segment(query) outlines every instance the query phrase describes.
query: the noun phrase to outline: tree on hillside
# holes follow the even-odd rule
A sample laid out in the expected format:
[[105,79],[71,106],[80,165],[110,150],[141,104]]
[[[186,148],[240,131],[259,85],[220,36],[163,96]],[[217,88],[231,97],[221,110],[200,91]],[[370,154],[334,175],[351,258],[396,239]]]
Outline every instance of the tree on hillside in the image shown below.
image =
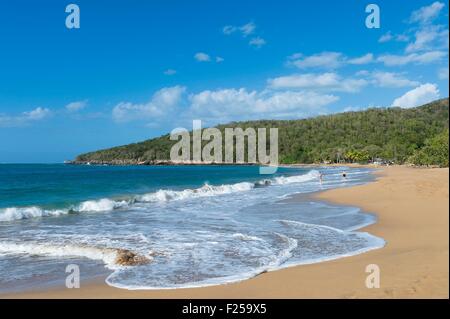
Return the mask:
[[439,134],[432,138],[426,140],[424,147],[415,151],[413,155],[407,161],[416,165],[437,165],[441,167],[449,167],[449,131],[448,129],[443,132]]
[[[419,107],[405,109],[397,107],[389,108],[374,108],[362,111],[327,115],[297,120],[265,120],[234,122],[217,126],[223,137],[225,128],[234,128],[239,127],[244,130],[248,128],[278,128],[279,159],[280,163],[315,163],[327,161],[335,162],[348,161],[360,161],[364,162],[370,159],[381,158],[399,163],[403,163],[414,154],[416,162],[430,162],[442,157],[434,155],[426,158],[426,154],[432,151],[429,139],[448,129],[449,113],[449,99],[445,98]],[[76,161],[80,163],[100,163],[123,164],[153,163],[160,160],[170,160],[170,149],[176,143],[170,139],[168,134],[160,137],[141,142],[99,151],[83,154],[77,157]],[[424,147],[427,142],[426,153],[418,153]]]

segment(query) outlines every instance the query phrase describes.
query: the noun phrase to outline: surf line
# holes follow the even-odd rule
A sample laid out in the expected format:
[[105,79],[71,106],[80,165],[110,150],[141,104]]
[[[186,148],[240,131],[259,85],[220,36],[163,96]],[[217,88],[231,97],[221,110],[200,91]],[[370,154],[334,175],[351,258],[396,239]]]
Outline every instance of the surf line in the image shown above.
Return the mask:
[[183,314],[209,314],[210,317],[213,317],[216,310],[217,306],[213,306],[201,305],[200,306],[194,305],[191,303],[188,304],[190,305],[184,305],[182,311]]

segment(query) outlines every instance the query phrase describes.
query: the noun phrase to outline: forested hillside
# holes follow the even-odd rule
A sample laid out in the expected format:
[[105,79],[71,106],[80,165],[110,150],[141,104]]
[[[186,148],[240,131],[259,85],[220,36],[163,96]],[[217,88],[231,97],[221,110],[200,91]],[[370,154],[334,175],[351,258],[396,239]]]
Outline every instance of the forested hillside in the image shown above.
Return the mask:
[[[242,122],[236,122],[217,126],[223,131],[224,127],[260,128],[264,127],[268,128],[275,127],[279,128],[279,159],[281,163],[314,163],[328,161],[364,162],[376,158],[381,158],[399,163],[412,162],[417,164],[438,165],[443,166],[442,153],[446,146],[448,151],[448,119],[449,99],[445,98],[416,108],[407,109],[397,108],[375,108],[357,112],[349,112],[298,120],[266,120]],[[170,141],[168,134],[160,137],[141,142],[80,155],[76,159],[77,164],[88,162],[95,163],[126,164],[151,164],[161,160],[169,160],[170,148],[176,141]],[[435,155],[436,151],[440,154],[438,159]],[[448,167],[448,155],[446,163]]]

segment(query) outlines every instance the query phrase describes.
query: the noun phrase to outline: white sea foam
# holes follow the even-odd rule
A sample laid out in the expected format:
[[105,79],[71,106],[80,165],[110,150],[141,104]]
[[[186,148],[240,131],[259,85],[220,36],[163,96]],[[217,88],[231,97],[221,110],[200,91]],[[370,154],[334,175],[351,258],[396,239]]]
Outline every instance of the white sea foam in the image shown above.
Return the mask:
[[281,238],[281,239],[287,243],[287,248],[281,251],[278,255],[275,261],[270,264],[267,270],[272,270],[278,268],[278,267],[292,256],[292,251],[298,247],[298,241],[295,239],[279,233],[275,234]]
[[313,258],[309,259],[305,259],[301,261],[288,261],[280,265],[277,269],[287,268],[298,265],[304,265],[316,263],[333,260],[345,257],[349,257],[373,250],[381,248],[385,246],[386,242],[383,238],[377,237],[366,232],[347,230],[338,229],[330,226],[310,224],[292,220],[275,220],[281,223],[286,225],[290,225],[294,227],[307,228],[315,231],[323,229],[342,234],[356,234],[358,238],[366,240],[367,242],[366,246],[362,248],[354,250],[349,250],[348,252],[344,253]]
[[282,185],[296,183],[300,183],[310,181],[315,179],[319,180],[318,179],[320,175],[320,172],[316,170],[312,170],[307,173],[302,175],[289,176],[287,177],[283,176],[277,177],[273,179],[274,183],[275,184]]
[[214,186],[207,184],[199,188],[195,189],[186,189],[181,191],[165,190],[160,190],[156,192],[147,194],[137,197],[137,201],[146,202],[163,202],[173,200],[180,200],[203,197],[214,196],[233,193],[239,192],[248,191],[254,188],[254,184],[246,182],[239,183],[226,185]]
[[116,201],[108,199],[103,199],[97,200],[86,201],[73,208],[63,209],[55,209],[53,210],[40,208],[35,206],[25,207],[13,207],[2,209],[0,209],[0,222],[4,222],[18,220],[34,218],[66,215],[70,213],[99,212],[104,212],[127,206],[130,202],[126,201]]
[[[265,272],[272,271],[280,268],[282,264],[292,256],[292,251],[298,247],[298,241],[282,234],[276,233],[279,238],[286,243],[287,247],[271,257],[269,262],[266,264],[249,271],[241,272],[231,275],[206,279],[194,282],[186,283],[179,285],[175,284],[164,286],[157,285],[157,286],[146,285],[142,283],[138,284],[129,283],[125,283],[120,280],[116,280],[121,273],[120,269],[116,271],[107,277],[106,282],[109,286],[130,290],[158,290],[182,288],[188,288],[205,287],[223,284],[235,283],[238,282],[255,277]],[[253,240],[264,241],[263,239],[253,236],[248,236],[240,233],[236,233],[231,236],[245,240]]]
[[261,241],[264,240],[256,236],[253,236],[240,233],[236,233],[232,235],[232,237],[237,238],[244,241]]
[[233,184],[214,186],[208,184],[196,189],[186,189],[181,191],[167,190],[160,190],[156,192],[147,194],[137,197],[137,201],[148,202],[156,202],[161,201],[161,202],[173,200],[181,200],[201,197],[214,196],[225,194],[248,191],[254,189],[255,187],[268,186],[275,184],[280,185],[305,182],[311,180],[318,179],[320,173],[316,170],[310,170],[307,174],[285,177],[283,176],[275,178],[271,180],[266,179],[255,183],[244,182]]
[[13,207],[2,209],[0,209],[0,222],[10,221],[17,220],[33,218],[41,217],[58,216],[68,214],[68,210],[47,210],[37,207],[34,206],[30,207]]
[[61,257],[82,257],[90,259],[103,261],[108,268],[113,269],[117,268],[115,261],[116,259],[118,250],[111,248],[101,248],[85,246],[69,245],[55,245],[35,243],[24,243],[4,242],[0,242],[0,254],[23,254],[40,256]]
[[126,201],[116,201],[109,199],[105,199],[86,201],[80,204],[76,210],[76,211],[81,212],[99,212],[110,211],[119,208],[125,207],[130,203]]

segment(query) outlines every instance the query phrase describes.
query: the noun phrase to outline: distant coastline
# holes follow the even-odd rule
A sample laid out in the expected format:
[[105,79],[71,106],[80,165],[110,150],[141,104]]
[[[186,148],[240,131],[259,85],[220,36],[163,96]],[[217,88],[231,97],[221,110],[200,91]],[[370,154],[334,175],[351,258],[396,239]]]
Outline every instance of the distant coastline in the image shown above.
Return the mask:
[[100,165],[123,166],[135,165],[142,166],[195,166],[206,165],[227,166],[242,165],[247,166],[251,166],[260,165],[257,163],[226,163],[206,162],[186,161],[182,162],[178,162],[167,160],[140,161],[130,160],[123,160],[101,161],[95,161],[97,160],[89,161],[82,161],[75,160],[71,161],[65,161],[64,164],[71,165]]
[[[307,163],[334,163],[338,164],[380,162],[400,164],[411,163],[421,165],[438,165],[442,167],[448,166],[448,156],[444,153],[448,146],[448,117],[449,99],[445,98],[419,107],[406,109],[396,108],[377,108],[356,112],[350,112],[297,120],[264,120],[232,123],[215,126],[221,132],[228,128],[238,128],[244,130],[258,128],[278,128],[278,164]],[[221,163],[193,161],[191,152],[190,161],[172,161],[170,155],[172,147],[177,143],[168,134],[141,142],[80,154],[68,164],[120,165],[255,165],[251,163],[227,163],[224,159]],[[223,146],[222,154],[226,154],[227,149]]]

